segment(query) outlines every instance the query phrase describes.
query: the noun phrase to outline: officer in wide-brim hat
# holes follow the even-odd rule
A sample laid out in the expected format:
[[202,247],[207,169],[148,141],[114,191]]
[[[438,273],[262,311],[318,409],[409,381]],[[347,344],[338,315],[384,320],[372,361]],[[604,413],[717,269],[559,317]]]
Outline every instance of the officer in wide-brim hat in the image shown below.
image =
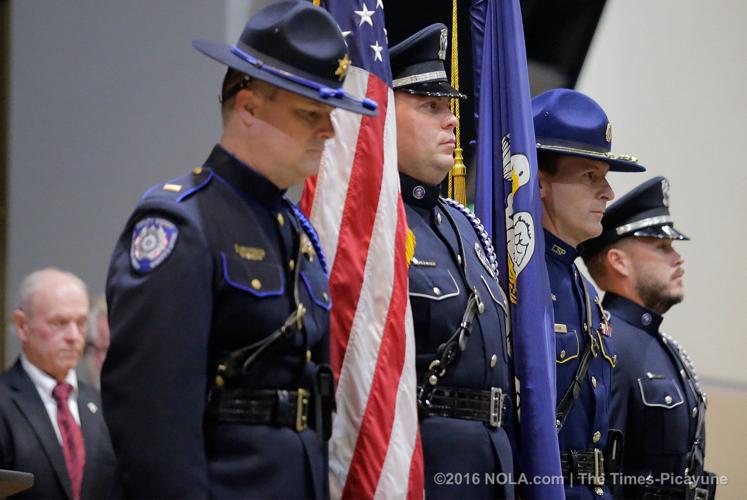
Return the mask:
[[634,156],[612,153],[612,126],[603,108],[589,96],[571,89],[552,89],[537,96],[531,101],[537,149],[540,195],[543,204],[542,223],[544,231],[545,253],[554,313],[554,333],[556,348],[556,421],[565,491],[568,498],[612,498],[608,478],[614,471],[609,467],[618,462],[615,451],[619,449],[619,434],[609,432],[609,403],[612,374],[616,357],[608,323],[594,287],[575,264],[583,242],[600,234],[602,217],[607,204],[615,197],[607,178],[608,171],[637,172],[645,170]]
[[112,256],[107,283],[111,345],[102,375],[103,400],[127,498],[328,498],[327,448],[334,397],[333,377],[328,367],[330,303],[326,263],[315,229],[284,193],[318,171],[325,144],[335,133],[331,114],[335,109],[370,115],[375,114],[376,103],[350,95],[342,89],[350,62],[343,37],[332,15],[308,2],[283,1],[259,10],[247,23],[237,43],[232,46],[200,40],[193,43],[199,51],[228,66],[221,94],[222,134],[207,159],[190,173],[147,190],[124,228]]

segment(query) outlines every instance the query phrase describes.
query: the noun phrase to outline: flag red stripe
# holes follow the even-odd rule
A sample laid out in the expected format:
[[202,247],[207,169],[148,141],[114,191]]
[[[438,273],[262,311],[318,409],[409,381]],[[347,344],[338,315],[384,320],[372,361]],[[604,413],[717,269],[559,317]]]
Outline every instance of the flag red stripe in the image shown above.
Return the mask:
[[316,191],[317,183],[318,176],[316,175],[306,179],[304,183],[304,187],[302,192],[302,196],[300,202],[300,207],[302,211],[307,217],[307,218],[311,216],[311,212]]
[[340,225],[340,232],[335,260],[331,272],[329,285],[334,306],[330,318],[330,352],[331,366],[337,379],[339,377],[362,287],[367,256],[377,212],[383,173],[384,150],[382,141],[387,111],[387,85],[372,73],[369,77],[366,95],[379,103],[379,114],[373,117],[364,116],[361,123],[354,160],[345,203]]
[[424,469],[422,449],[420,432],[418,430],[415,446],[412,454],[411,465],[409,475],[408,489],[407,496],[408,500],[422,500],[424,497]]
[[395,270],[393,290],[368,401],[356,443],[342,498],[373,498],[388,449],[397,400],[397,390],[399,385],[405,359],[406,341],[403,329],[407,307],[407,292],[408,278],[405,251],[407,230],[404,211],[399,200],[394,265]]

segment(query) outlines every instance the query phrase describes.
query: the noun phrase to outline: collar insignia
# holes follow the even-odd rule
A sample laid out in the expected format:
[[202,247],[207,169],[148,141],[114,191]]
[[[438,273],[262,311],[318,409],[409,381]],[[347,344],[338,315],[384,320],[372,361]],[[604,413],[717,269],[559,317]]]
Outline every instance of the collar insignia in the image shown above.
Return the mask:
[[565,249],[556,244],[553,244],[552,249],[551,247],[552,252],[556,254],[561,256],[566,254],[567,253]]

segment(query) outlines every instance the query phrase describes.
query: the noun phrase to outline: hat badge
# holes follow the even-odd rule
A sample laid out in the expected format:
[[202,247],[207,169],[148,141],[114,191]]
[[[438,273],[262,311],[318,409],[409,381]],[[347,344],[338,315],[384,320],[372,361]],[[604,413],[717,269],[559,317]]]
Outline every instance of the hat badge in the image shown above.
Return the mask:
[[661,183],[662,197],[662,203],[664,207],[668,208],[669,206],[669,195],[670,187],[668,182],[666,179],[662,179]]
[[344,58],[338,59],[338,67],[335,72],[335,74],[341,82],[344,80],[351,62],[351,61],[346,52],[343,57]]
[[605,138],[608,143],[612,143],[612,128],[611,123],[608,122],[606,128],[605,134]]
[[440,46],[438,54],[438,58],[441,60],[445,60],[448,40],[448,32],[446,28],[441,29],[440,36]]

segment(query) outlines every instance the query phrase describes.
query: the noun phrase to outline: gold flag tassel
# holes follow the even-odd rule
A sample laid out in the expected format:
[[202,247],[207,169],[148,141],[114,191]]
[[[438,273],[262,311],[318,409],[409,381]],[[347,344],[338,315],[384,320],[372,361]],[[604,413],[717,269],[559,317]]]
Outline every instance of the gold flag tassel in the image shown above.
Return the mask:
[[[448,196],[463,205],[467,205],[466,190],[466,175],[467,171],[464,162],[460,138],[460,103],[458,98],[452,98],[450,104],[451,111],[456,116],[457,122],[455,129],[455,135],[456,145],[454,153],[454,164],[448,176]],[[458,48],[457,7],[457,0],[453,0],[452,17],[451,72],[451,86],[459,91]]]

